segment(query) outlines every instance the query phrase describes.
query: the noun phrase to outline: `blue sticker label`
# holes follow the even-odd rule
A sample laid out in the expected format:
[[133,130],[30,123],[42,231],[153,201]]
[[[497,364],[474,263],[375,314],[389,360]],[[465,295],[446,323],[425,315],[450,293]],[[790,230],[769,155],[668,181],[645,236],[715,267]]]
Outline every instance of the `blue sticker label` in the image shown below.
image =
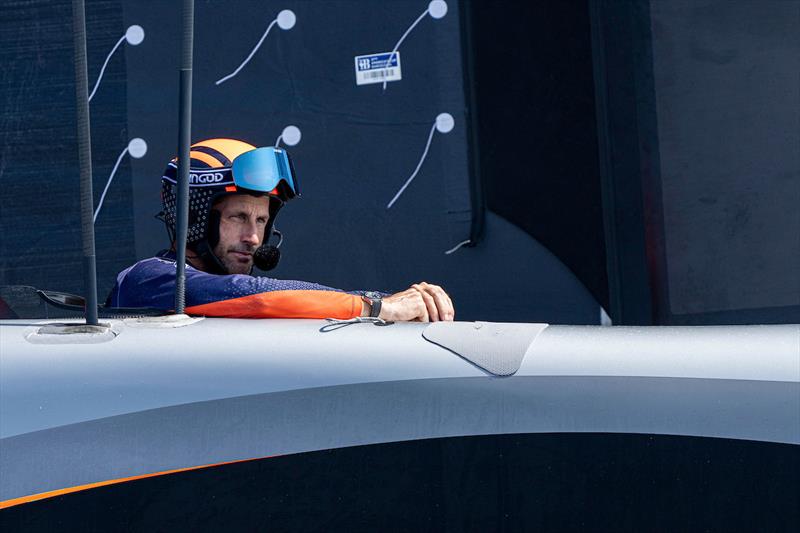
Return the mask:
[[376,83],[381,83],[387,81],[397,81],[401,79],[400,51],[393,52],[389,52],[359,56],[355,56],[355,67],[356,81],[357,85]]

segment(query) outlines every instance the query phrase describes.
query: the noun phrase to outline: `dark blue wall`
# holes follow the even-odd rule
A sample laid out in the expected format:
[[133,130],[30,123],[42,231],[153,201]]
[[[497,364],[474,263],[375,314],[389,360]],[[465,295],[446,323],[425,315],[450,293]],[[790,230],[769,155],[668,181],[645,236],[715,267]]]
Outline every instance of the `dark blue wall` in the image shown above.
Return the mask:
[[[459,3],[450,0],[445,17],[426,16],[428,1],[360,2],[269,1],[197,2],[192,139],[230,136],[264,146],[272,145],[285,126],[294,124],[303,132],[300,144],[291,148],[304,195],[283,210],[277,224],[285,234],[284,259],[272,276],[316,281],[341,288],[374,288],[395,291],[421,280],[442,284],[453,295],[459,319],[598,323],[601,310],[593,297],[566,267],[525,232],[480,207],[470,102],[465,87],[463,28]],[[0,284],[26,284],[81,293],[76,156],[69,1],[56,4],[29,2],[3,7],[1,30],[7,43],[3,64],[12,65],[3,90],[6,141],[2,144],[2,264]],[[177,153],[178,9],[170,3],[131,0],[112,2],[86,2],[90,88],[113,46],[132,24],[142,26],[146,37],[137,47],[124,42],[112,57],[91,105],[95,195],[98,199],[115,162],[131,138],[144,138],[149,150],[140,160],[125,154],[96,223],[98,270],[101,296],[111,288],[116,272],[167,245],[164,229],[152,216],[160,210],[159,181],[165,163]],[[356,86],[354,56],[389,51],[417,18],[419,22],[400,45],[402,81]],[[452,132],[433,132],[427,156],[413,182],[390,210],[386,206],[420,161],[436,117],[443,112],[455,118]],[[286,8],[296,14],[296,25],[288,30],[274,26],[248,64],[235,77],[217,86],[214,82],[235,69],[246,58],[280,11]],[[484,216],[486,229],[480,242],[473,240]],[[449,255],[444,252],[471,238],[472,242]]]
[[[0,284],[29,284],[44,288],[83,291],[80,229],[71,2],[31,2],[3,3],[0,8],[0,63],[2,67],[0,149]],[[128,140],[126,98],[126,66],[124,54],[118,54],[108,65],[101,90],[102,104],[92,106],[92,147],[97,198],[114,163]],[[131,203],[131,179],[129,163],[124,159],[97,225],[98,275],[104,288],[122,265],[135,259]],[[87,13],[90,83],[94,81],[106,55],[124,32],[119,2],[91,2]]]
[[[704,0],[681,2],[590,0],[586,2],[448,2],[446,16],[433,18],[427,1],[240,1],[196,3],[193,139],[227,136],[271,146],[287,124],[301,128],[303,140],[291,147],[304,195],[283,210],[277,224],[285,234],[284,259],[273,276],[316,281],[338,287],[400,290],[419,280],[440,283],[452,293],[461,319],[598,323],[602,303],[617,324],[683,324],[800,321],[800,150],[800,3],[792,1]],[[0,154],[0,282],[82,293],[70,1],[26,1],[0,5],[2,133]],[[89,0],[86,5],[90,88],[108,58],[104,77],[91,103],[95,197],[97,202],[117,159],[121,162],[96,223],[98,274],[101,296],[112,287],[115,273],[168,244],[158,220],[160,172],[177,150],[178,8],[169,2]],[[400,47],[402,81],[356,86],[354,56],[389,51],[416,20]],[[279,12],[292,10],[297,24],[285,30],[275,25],[238,75],[220,85],[214,84],[246,58]],[[137,46],[124,42],[109,59],[108,53],[133,24],[144,28],[145,40]],[[140,160],[121,154],[132,137],[145,139],[149,150]],[[429,149],[415,179],[390,210],[385,207],[419,164],[431,132]],[[455,127],[446,133],[431,129],[440,113],[452,115]],[[466,240],[470,245],[445,253]]]

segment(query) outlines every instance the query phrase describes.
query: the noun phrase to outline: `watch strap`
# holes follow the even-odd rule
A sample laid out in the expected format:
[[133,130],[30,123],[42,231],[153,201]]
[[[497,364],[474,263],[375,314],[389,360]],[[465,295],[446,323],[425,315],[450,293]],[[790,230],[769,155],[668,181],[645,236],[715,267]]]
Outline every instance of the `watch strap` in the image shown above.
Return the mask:
[[369,316],[373,318],[377,318],[379,317],[382,305],[382,298],[380,294],[372,293],[368,292],[362,296],[362,300],[370,305],[370,312]]

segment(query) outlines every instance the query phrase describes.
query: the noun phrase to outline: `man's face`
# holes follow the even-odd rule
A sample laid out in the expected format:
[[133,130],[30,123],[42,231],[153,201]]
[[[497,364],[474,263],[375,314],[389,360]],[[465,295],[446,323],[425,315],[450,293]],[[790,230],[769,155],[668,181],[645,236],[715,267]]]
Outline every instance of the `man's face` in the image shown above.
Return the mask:
[[214,248],[214,253],[231,274],[248,274],[253,266],[253,253],[262,243],[269,216],[269,201],[266,196],[258,197],[241,194],[225,196],[213,206],[213,210],[220,212],[219,242]]

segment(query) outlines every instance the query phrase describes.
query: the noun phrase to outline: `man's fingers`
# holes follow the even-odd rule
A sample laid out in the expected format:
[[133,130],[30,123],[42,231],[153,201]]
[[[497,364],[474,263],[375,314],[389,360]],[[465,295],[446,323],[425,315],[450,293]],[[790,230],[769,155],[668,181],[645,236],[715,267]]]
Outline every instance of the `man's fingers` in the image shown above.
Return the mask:
[[442,320],[453,320],[454,316],[454,308],[451,299],[441,286],[431,285],[434,291],[434,297],[436,300]]
[[435,300],[432,295],[427,292],[426,288],[419,284],[415,284],[411,286],[419,292],[426,308],[429,319],[429,321],[434,322],[439,321],[440,317]]
[[421,283],[420,286],[433,298],[438,311],[438,313],[440,320],[451,320],[452,308],[451,303],[443,289],[438,286],[426,283]]
[[418,284],[419,290],[423,291],[433,297],[436,306],[438,311],[439,320],[453,320],[454,316],[454,310],[452,301],[445,291],[439,286],[423,282]]
[[416,307],[417,305],[419,315],[418,320],[421,322],[430,322],[428,308],[424,300],[424,297],[420,291],[412,288],[415,292],[414,296]]
[[445,291],[437,285],[422,282],[413,285],[407,290],[385,297],[380,317],[389,320],[410,320],[422,322],[449,321],[453,320],[455,314],[452,301]]
[[455,309],[452,300],[449,295],[446,292],[444,293],[449,303],[451,312],[450,319],[454,321],[455,315]]
[[443,290],[439,290],[434,292],[433,296],[436,302],[439,312],[440,316],[442,320],[453,320],[453,314],[452,304],[449,298]]
[[417,284],[411,286],[416,289],[422,299],[429,322],[439,322],[439,311],[436,307],[436,302],[430,294]]

